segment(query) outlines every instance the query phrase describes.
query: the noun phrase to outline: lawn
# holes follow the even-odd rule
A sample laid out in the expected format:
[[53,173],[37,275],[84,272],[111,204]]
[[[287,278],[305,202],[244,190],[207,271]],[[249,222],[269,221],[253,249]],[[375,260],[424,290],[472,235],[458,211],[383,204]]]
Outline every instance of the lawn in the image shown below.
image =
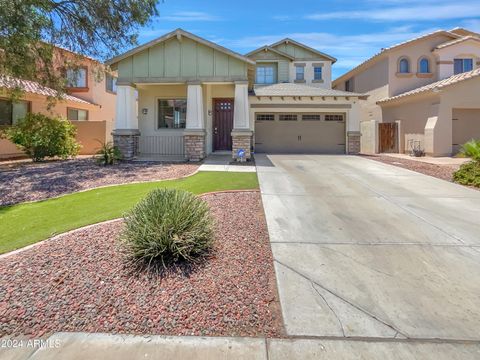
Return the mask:
[[256,173],[210,172],[200,172],[192,176],[183,179],[106,187],[72,194],[53,199],[4,207],[0,207],[0,253],[11,251],[37,242],[67,231],[88,225],[120,217],[151,190],[163,187],[183,189],[198,194],[215,191],[230,190],[255,189],[259,187]]

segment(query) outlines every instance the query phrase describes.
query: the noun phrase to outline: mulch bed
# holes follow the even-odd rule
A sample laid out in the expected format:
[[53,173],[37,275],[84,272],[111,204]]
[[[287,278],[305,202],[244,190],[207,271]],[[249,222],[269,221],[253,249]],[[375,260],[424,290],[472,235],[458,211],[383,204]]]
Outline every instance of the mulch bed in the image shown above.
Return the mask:
[[458,166],[450,165],[439,165],[431,164],[413,160],[403,159],[398,158],[386,155],[361,155],[369,159],[396,166],[401,167],[424,174],[452,182],[453,180],[453,173],[458,170]]
[[135,182],[161,180],[182,177],[194,173],[198,168],[198,164],[125,162],[109,167],[98,166],[92,158],[62,161],[53,161],[42,163],[0,163],[0,206],[9,205],[22,202],[41,200],[61,195],[89,189],[101,186],[121,184]]
[[98,225],[59,237],[22,252],[0,259],[0,336],[8,335],[38,337],[61,331],[108,332],[113,333],[230,336],[259,336],[278,337],[284,334],[276,287],[271,250],[259,192],[207,194],[203,198],[209,203],[216,222],[216,237],[213,251],[203,263],[195,266],[189,273],[174,271],[160,277],[147,272],[135,273],[127,267],[116,240],[123,225],[122,221]]

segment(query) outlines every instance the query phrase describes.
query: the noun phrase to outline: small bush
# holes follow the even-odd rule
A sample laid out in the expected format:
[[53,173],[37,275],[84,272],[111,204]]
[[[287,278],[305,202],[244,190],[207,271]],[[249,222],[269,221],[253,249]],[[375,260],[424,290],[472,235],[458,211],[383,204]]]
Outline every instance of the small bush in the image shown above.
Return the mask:
[[184,260],[189,262],[193,262],[206,252],[211,247],[213,236],[213,221],[207,204],[190,192],[173,189],[157,189],[149,193],[146,198],[139,202],[125,217],[126,226],[121,238],[129,256],[140,265],[145,265],[150,268],[155,268],[160,265],[165,269],[167,265]]
[[461,165],[460,169],[454,173],[453,177],[454,181],[463,185],[467,185],[471,186],[480,187],[480,161],[471,161],[471,162]]
[[473,140],[472,138],[472,140],[468,142],[463,145],[460,151],[461,155],[471,158],[473,161],[480,162],[480,140]]
[[99,150],[96,153],[97,157],[96,159],[98,164],[104,166],[113,165],[116,163],[122,158],[120,150],[110,142],[106,143],[104,143],[100,142],[101,146]]
[[57,156],[63,159],[76,156],[81,146],[75,140],[76,129],[69,121],[59,118],[51,118],[42,114],[36,113],[29,113],[15,125],[5,130],[6,137],[24,151],[34,161],[41,161],[48,157],[53,157]]

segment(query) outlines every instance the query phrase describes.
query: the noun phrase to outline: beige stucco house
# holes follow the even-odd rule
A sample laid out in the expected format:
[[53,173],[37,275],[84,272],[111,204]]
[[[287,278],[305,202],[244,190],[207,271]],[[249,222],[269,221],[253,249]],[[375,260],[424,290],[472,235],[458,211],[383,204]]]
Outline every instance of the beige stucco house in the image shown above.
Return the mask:
[[331,66],[337,59],[290,39],[285,39],[243,55],[237,53],[181,29],[172,32],[114,58],[107,62],[118,74],[118,92],[114,139],[126,158],[176,158],[197,161],[214,152],[229,152],[236,159],[239,150],[244,150],[246,159],[251,158],[251,152],[312,153],[342,153],[359,151],[360,111],[359,103],[363,95],[331,89]]
[[[66,71],[69,84],[66,95],[52,106],[48,99],[57,95],[55,91],[36,82],[2,76],[0,80],[0,127],[4,128],[13,125],[28,112],[40,113],[50,116],[58,116],[66,118],[72,122],[77,128],[77,139],[82,146],[79,154],[94,154],[98,149],[100,145],[98,141],[104,142],[111,141],[111,132],[115,116],[116,80],[116,74],[105,73],[99,76],[99,72],[105,72],[104,66],[93,59],[75,54],[57,47],[54,53],[56,67],[62,71]],[[0,139],[0,159],[18,157],[23,155],[22,151],[9,141],[5,139]],[[14,88],[20,88],[23,92],[22,98],[18,101],[12,102],[7,91]],[[74,57],[79,60],[75,71],[67,68],[66,63]]]
[[376,55],[334,81],[333,88],[345,91],[353,91],[369,94],[368,99],[361,104],[361,151],[367,153],[390,152],[408,152],[415,148],[423,150],[429,155],[438,156],[455,154],[461,145],[473,138],[480,139],[480,34],[463,29],[457,28],[449,31],[437,31],[385,49]]

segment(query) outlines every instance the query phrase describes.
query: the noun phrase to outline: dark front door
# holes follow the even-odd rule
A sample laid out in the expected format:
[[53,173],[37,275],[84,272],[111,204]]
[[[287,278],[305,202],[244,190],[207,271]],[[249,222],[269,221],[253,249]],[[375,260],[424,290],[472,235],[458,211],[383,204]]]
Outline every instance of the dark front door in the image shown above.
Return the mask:
[[214,111],[213,118],[213,150],[232,150],[232,142],[231,133],[233,129],[234,107],[234,99],[214,99],[213,102]]

